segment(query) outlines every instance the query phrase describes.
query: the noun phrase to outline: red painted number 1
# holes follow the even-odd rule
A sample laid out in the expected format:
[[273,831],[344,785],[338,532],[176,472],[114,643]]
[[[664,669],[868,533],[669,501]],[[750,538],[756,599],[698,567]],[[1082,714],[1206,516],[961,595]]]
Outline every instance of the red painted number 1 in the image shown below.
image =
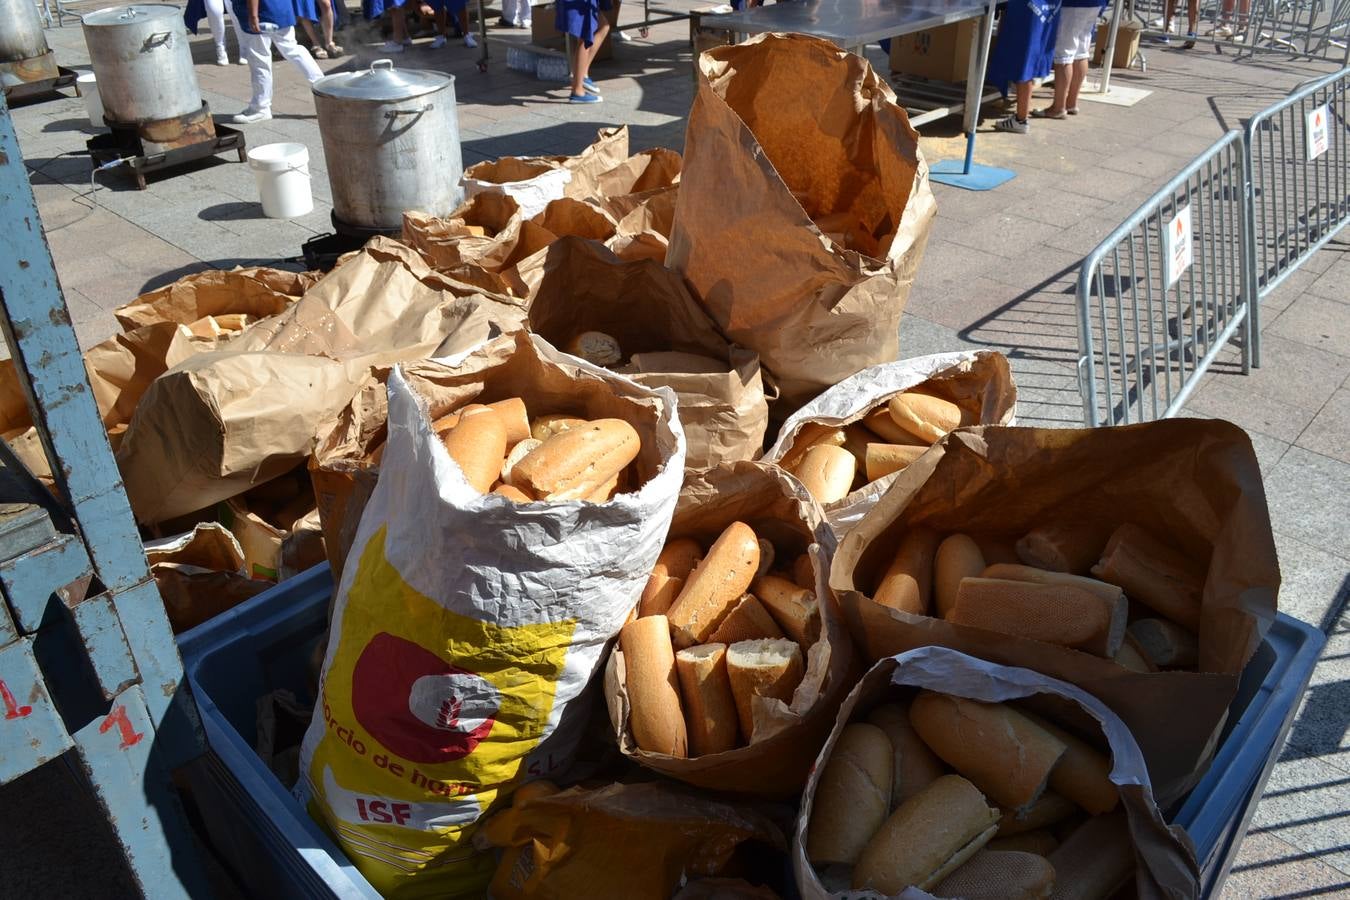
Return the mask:
[[11,720],[26,717],[32,713],[32,707],[28,705],[21,706],[17,705],[15,698],[4,681],[0,680],[0,700],[3,704],[5,709],[4,719]]
[[129,720],[125,706],[119,705],[100,723],[99,730],[100,734],[106,733],[115,726],[118,730],[121,738],[118,749],[128,749],[143,740],[144,734],[135,731]]

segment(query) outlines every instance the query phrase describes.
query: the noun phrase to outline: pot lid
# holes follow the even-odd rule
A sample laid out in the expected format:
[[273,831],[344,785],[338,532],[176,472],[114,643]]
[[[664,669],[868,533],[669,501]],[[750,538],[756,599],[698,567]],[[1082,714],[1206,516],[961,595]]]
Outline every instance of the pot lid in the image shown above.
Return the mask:
[[181,18],[182,12],[180,7],[167,4],[137,4],[125,6],[105,8],[85,14],[81,18],[83,26],[117,26],[144,23],[157,20]]
[[312,87],[315,94],[338,98],[384,102],[404,100],[435,92],[453,83],[453,77],[438,72],[415,69],[395,69],[391,59],[380,59],[373,62],[368,70],[330,75],[315,81]]

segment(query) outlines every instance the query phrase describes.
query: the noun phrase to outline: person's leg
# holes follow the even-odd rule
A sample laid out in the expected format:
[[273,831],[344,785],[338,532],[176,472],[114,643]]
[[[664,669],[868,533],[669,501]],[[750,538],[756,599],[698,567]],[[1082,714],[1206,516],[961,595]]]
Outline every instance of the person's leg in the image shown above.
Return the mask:
[[437,34],[429,45],[431,49],[440,49],[446,45],[448,38],[448,12],[445,6],[441,5],[435,9],[435,23]]
[[1189,38],[1193,40],[1197,32],[1199,13],[1199,0],[1188,0],[1187,7],[1187,11],[1188,29],[1187,33]]
[[402,7],[394,7],[390,12],[393,41],[401,45],[406,45],[409,41],[406,14]]
[[1043,111],[1046,115],[1056,116],[1064,112],[1068,105],[1075,105],[1068,102],[1070,87],[1072,65],[1056,61],[1053,66],[1054,79],[1053,84],[1053,98],[1051,106]]
[[606,14],[608,21],[614,28],[614,40],[621,42],[629,42],[631,39],[627,32],[623,31],[618,28],[621,3],[620,0],[612,0],[611,8]]
[[1019,121],[1025,121],[1029,115],[1033,84],[1031,80],[1016,83],[1016,116]]
[[272,96],[272,66],[271,45],[266,35],[242,33],[241,51],[250,69],[251,99],[245,111],[234,119],[238,122],[256,121],[271,117],[270,111]]
[[323,50],[326,45],[315,31],[314,24],[310,20],[303,18],[296,19],[300,24],[309,40],[311,46],[317,50]]
[[458,19],[460,30],[463,35],[463,42],[466,47],[473,48],[477,46],[477,42],[470,28],[467,2],[458,10]]
[[334,12],[330,0],[316,0],[316,6],[320,19],[319,23],[320,31],[323,41],[322,46],[332,55],[341,50],[334,44]]
[[573,53],[572,92],[573,97],[586,96],[585,82],[589,79],[589,68],[609,32],[609,23],[604,14],[597,14],[597,20],[593,35],[593,41],[590,47],[586,47],[581,40],[575,40],[576,48]]
[[1074,61],[1071,67],[1072,73],[1066,99],[1066,109],[1077,110],[1080,90],[1089,71],[1089,58],[1085,56]]
[[272,40],[281,56],[296,66],[307,80],[312,83],[323,77],[323,72],[317,65],[308,50],[297,43],[294,28],[285,28],[273,34]]
[[229,61],[226,44],[226,36],[224,0],[205,0],[205,7],[209,27],[215,48],[216,59],[217,65],[228,65]]
[[247,64],[248,60],[246,55],[245,48],[246,39],[248,35],[243,29],[240,21],[232,5],[228,9],[231,23],[232,29],[236,37],[236,41],[239,49],[239,64]]

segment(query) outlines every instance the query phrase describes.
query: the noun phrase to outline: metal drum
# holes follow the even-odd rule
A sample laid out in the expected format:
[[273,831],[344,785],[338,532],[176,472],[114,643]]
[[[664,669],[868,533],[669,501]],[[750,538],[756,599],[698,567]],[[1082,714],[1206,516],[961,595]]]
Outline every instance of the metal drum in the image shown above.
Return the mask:
[[42,28],[42,23],[34,0],[0,0],[0,62],[15,62],[44,56],[50,51]]
[[201,113],[202,101],[180,7],[164,4],[140,4],[130,6],[107,8],[82,16],[83,30],[107,119],[113,123],[132,124],[173,119]]
[[314,83],[313,89],[332,195],[334,218],[348,225],[385,231],[401,228],[403,212],[416,209],[443,217],[454,210],[462,200],[462,165],[453,77],[435,72],[409,69],[395,70],[390,59],[376,60],[367,71],[330,75]]

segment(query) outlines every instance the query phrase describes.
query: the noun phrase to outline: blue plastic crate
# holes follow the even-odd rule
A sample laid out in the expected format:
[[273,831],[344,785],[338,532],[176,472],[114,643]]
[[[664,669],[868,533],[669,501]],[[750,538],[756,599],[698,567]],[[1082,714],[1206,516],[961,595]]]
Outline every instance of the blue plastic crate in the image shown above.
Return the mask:
[[[212,752],[193,775],[193,790],[209,809],[206,819],[213,843],[256,897],[379,897],[373,889],[254,752],[257,700],[273,689],[288,688],[305,702],[311,702],[309,660],[326,627],[327,607],[333,588],[328,566],[321,566],[271,589],[180,637],[180,649]],[[1173,820],[1185,827],[1197,846],[1204,896],[1216,895],[1241,842],[1326,639],[1320,630],[1280,614],[1245,672],[1224,735],[1209,772],[1182,805]]]

